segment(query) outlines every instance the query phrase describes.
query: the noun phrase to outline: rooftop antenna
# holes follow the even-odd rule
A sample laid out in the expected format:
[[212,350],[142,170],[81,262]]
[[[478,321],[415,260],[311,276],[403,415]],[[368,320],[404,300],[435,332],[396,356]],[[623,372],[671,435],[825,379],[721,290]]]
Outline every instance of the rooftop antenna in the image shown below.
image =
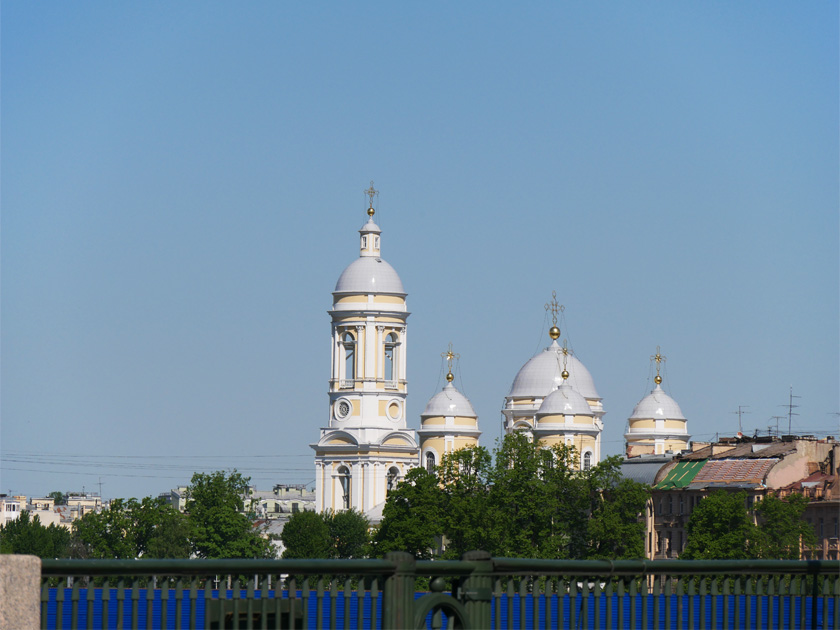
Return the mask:
[[742,415],[751,413],[744,410],[750,406],[739,405],[737,411],[732,412],[733,414],[737,414],[739,419],[739,433],[742,433],[743,430],[742,425]]
[[[786,417],[784,416],[772,416],[771,419],[776,419],[775,435],[779,435],[779,420],[783,419]],[[771,424],[768,428],[769,429],[773,428]]]
[[99,484],[99,492],[100,500],[102,497],[102,488],[103,482],[101,481],[101,477],[99,477],[98,486]]
[[788,435],[792,435],[792,417],[800,415],[792,411],[800,406],[793,404],[793,398],[801,398],[801,396],[797,396],[792,393],[793,389],[790,385],[789,402],[787,405],[780,405],[783,407],[787,407],[788,411],[788,421],[789,425],[788,430]]

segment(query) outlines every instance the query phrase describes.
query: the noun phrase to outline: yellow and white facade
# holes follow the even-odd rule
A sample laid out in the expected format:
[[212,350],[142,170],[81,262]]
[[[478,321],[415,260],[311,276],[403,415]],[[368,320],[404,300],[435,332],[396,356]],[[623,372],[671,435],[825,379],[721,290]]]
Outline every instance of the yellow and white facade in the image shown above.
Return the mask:
[[420,463],[431,472],[440,462],[443,456],[464,448],[477,446],[481,433],[478,426],[478,418],[468,398],[455,388],[452,382],[454,378],[450,367],[446,377],[447,383],[442,390],[430,399],[421,415],[421,428],[418,432],[420,440]]
[[329,425],[321,429],[319,442],[311,445],[315,452],[316,480],[316,511],[354,509],[370,515],[380,512],[389,489],[394,487],[410,468],[419,464],[416,432],[407,427],[406,410],[407,381],[406,377],[407,319],[406,293],[397,272],[380,257],[381,231],[373,220],[374,208],[368,208],[369,219],[360,231],[360,256],[343,271],[333,292],[333,306],[330,311],[332,336],[329,390]]
[[676,453],[689,448],[690,435],[687,429],[687,420],[676,401],[664,392],[661,386],[662,378],[659,372],[660,365],[665,359],[657,349],[657,354],[650,358],[657,363],[657,372],[654,389],[637,404],[628,420],[628,429],[625,435],[626,456],[631,457],[639,455]]
[[586,469],[601,461],[601,437],[603,426],[604,407],[591,376],[585,366],[566,348],[557,343],[560,333],[556,320],[557,305],[556,301],[551,304],[555,315],[554,324],[549,331],[551,345],[530,359],[518,372],[507,396],[503,410],[505,432],[522,431],[548,446],[560,443],[574,446],[578,456],[580,469]]

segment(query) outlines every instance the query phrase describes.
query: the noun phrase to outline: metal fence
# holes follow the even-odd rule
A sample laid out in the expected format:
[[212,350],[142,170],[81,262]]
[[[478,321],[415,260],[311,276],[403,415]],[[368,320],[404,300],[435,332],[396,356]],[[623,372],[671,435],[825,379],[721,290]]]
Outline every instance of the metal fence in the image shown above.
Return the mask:
[[332,629],[373,628],[570,628],[840,628],[840,561],[560,561],[492,558],[484,552],[471,552],[458,561],[417,561],[408,554],[392,553],[382,560],[44,560],[42,565],[41,628],[328,628]]

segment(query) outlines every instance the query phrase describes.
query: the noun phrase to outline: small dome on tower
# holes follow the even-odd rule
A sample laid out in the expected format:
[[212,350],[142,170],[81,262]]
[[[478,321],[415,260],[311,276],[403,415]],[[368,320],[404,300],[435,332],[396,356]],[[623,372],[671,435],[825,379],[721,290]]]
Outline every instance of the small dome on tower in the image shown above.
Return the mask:
[[629,419],[631,420],[642,419],[657,419],[686,420],[679,406],[675,400],[666,394],[659,384],[656,384],[655,388],[637,404]]
[[452,416],[474,418],[478,418],[468,398],[455,388],[449,381],[444,388],[430,399],[421,415],[421,421],[426,418],[433,417],[445,417]]
[[[530,359],[519,371],[514,380],[509,393],[508,397],[533,397],[537,398],[546,396],[563,382],[562,373],[564,369],[564,358],[562,349],[555,339],[550,346]],[[570,354],[565,357],[566,361],[565,369],[569,372],[568,384],[586,399],[600,399],[592,378],[589,372],[577,358]]]
[[561,386],[550,394],[545,398],[536,414],[538,419],[545,416],[554,415],[577,415],[594,416],[594,413],[585,398],[571,387],[568,382],[564,382]]

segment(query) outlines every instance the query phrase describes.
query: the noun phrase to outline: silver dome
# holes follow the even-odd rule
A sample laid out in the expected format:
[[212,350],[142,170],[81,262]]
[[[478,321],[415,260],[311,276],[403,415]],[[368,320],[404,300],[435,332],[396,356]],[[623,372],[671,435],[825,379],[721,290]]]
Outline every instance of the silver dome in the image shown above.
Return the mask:
[[441,417],[454,416],[478,418],[468,398],[456,389],[450,382],[442,390],[430,399],[421,415],[421,419],[432,417]]
[[390,264],[380,258],[370,257],[360,257],[349,265],[342,273],[338,280],[334,290],[334,294],[367,294],[380,293],[406,295],[401,281],[397,273]]
[[538,418],[550,415],[579,415],[594,416],[592,409],[583,396],[577,392],[566,382],[559,388],[547,396],[544,400],[536,414]]
[[[520,369],[513,382],[508,397],[538,398],[546,396],[562,384],[563,356],[561,347],[554,341],[551,346],[533,357]],[[568,384],[586,399],[600,399],[592,378],[590,374],[580,361],[570,354],[566,359],[566,369],[569,373]]]
[[640,419],[663,419],[686,420],[678,404],[669,396],[663,391],[660,385],[657,385],[652,392],[643,398],[636,406],[630,418],[631,420]]

